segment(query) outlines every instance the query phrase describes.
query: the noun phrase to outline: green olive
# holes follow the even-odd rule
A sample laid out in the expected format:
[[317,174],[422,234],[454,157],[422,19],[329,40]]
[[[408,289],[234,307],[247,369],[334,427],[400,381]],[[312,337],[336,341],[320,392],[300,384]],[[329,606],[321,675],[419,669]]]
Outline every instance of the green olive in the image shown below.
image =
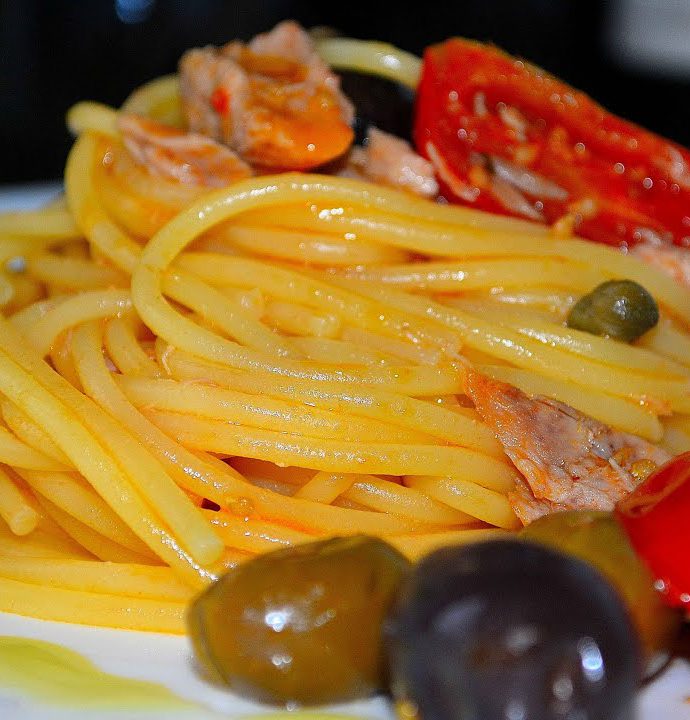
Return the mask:
[[356,536],[311,543],[266,554],[234,568],[201,594],[192,605],[188,615],[188,627],[197,658],[203,669],[238,693],[260,701],[281,704],[317,704],[337,702],[369,696],[385,686],[385,664],[381,640],[382,626],[399,585],[411,565],[399,552],[379,539]]
[[542,517],[528,525],[521,533],[522,537],[571,554],[592,564],[617,588],[627,607],[639,634],[647,662],[648,672],[653,672],[667,656],[678,633],[681,616],[663,603],[660,595],[654,588],[652,576],[637,556],[622,528],[610,513],[590,511],[569,511],[556,513]]
[[607,336],[627,342],[634,341],[656,325],[659,319],[659,312],[655,300],[647,290],[636,282],[628,280],[605,281],[590,293],[582,297],[572,308],[566,321],[569,327],[601,336]]

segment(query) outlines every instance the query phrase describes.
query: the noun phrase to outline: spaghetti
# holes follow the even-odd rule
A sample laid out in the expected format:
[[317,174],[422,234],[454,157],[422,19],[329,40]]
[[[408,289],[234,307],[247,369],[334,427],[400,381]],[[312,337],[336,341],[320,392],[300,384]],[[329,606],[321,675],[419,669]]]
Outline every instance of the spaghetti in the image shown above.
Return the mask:
[[[470,365],[524,390],[566,403],[608,425],[677,450],[690,449],[690,293],[661,272],[612,249],[558,236],[545,226],[461,207],[443,206],[362,180],[315,174],[287,173],[249,178],[212,191],[149,174],[123,146],[115,110],[84,102],[69,111],[68,124],[78,136],[65,169],[67,204],[1,216],[0,331],[0,610],[62,620],[147,630],[182,632],[181,613],[191,594],[228,567],[269,549],[338,534],[367,533],[384,537],[412,558],[449,542],[469,542],[519,527],[508,497],[519,475],[490,430],[464,396],[464,374]],[[623,275],[643,282],[660,304],[661,325],[633,347],[566,328],[562,319],[573,301],[600,282]],[[387,47],[328,40],[320,49],[333,64],[384,73],[413,86],[418,68],[414,60]],[[179,127],[183,117],[174,76],[137,89],[122,108]]]

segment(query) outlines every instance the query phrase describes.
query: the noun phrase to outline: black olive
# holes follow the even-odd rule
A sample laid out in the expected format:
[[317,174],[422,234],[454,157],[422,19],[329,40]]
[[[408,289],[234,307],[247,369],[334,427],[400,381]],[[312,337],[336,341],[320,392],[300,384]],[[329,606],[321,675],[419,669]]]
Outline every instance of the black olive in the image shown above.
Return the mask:
[[659,311],[655,300],[645,288],[636,282],[628,280],[613,280],[602,283],[590,293],[582,297],[572,308],[567,319],[567,325],[572,328],[585,331],[595,335],[606,336],[627,342],[634,341],[656,325],[659,319]]
[[311,543],[266,554],[232,569],[195,600],[188,615],[189,632],[199,663],[207,674],[239,693],[261,701],[282,704],[321,704],[366,697],[385,687],[385,660],[381,640],[382,626],[404,573],[409,570],[409,562],[393,547],[376,538],[358,536]]
[[440,550],[425,558],[405,582],[386,628],[392,690],[404,715],[416,715],[423,720],[622,720],[630,718],[641,667],[639,644],[625,607],[615,590],[592,566],[577,559],[526,541],[506,540]]
[[373,125],[379,129],[407,140],[411,140],[414,94],[412,90],[390,80],[366,74],[349,71],[339,71],[343,91],[353,104],[356,112],[354,126],[356,143],[362,144],[365,140],[369,127]]

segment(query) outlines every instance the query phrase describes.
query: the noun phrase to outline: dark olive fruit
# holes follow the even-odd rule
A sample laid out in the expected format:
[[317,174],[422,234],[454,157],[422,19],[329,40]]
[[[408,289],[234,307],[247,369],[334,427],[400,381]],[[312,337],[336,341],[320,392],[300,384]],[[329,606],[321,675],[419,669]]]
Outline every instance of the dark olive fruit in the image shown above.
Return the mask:
[[567,325],[572,328],[588,332],[595,335],[606,336],[627,342],[634,341],[656,325],[659,319],[659,311],[655,300],[645,288],[636,282],[628,280],[617,280],[602,283],[591,292],[581,298],[572,308],[567,319]]
[[588,511],[567,511],[545,516],[533,522],[522,531],[523,538],[542,543],[590,562],[617,588],[627,606],[640,638],[649,671],[654,672],[667,658],[677,636],[681,620],[681,614],[666,606],[653,584],[653,578],[636,554],[623,529],[611,513]]
[[340,71],[342,92],[349,98],[356,110],[354,123],[355,141],[360,144],[365,141],[368,129],[372,126],[402,138],[410,138],[412,134],[414,95],[413,91],[393,81],[367,74],[350,71]]
[[638,641],[625,607],[616,591],[589,563],[524,540],[502,540],[439,550],[426,557],[405,581],[386,627],[392,690],[404,715],[415,715],[424,720],[627,720],[631,718],[640,665]]
[[311,543],[262,555],[231,570],[197,598],[188,613],[188,627],[197,658],[206,672],[240,694],[265,702],[281,704],[322,704],[368,696],[385,686],[385,661],[381,640],[382,625],[402,578],[409,568],[409,562],[395,549],[378,539],[358,536]]

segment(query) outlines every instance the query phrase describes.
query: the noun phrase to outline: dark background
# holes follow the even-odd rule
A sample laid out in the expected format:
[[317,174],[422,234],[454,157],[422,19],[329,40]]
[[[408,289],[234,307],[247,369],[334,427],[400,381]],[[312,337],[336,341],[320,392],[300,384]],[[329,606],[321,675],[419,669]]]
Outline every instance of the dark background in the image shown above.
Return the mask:
[[586,91],[614,111],[690,146],[690,77],[653,67],[627,66],[615,58],[616,35],[611,30],[611,2],[596,3],[589,0],[444,0],[412,0],[409,4],[323,0],[319,2],[275,0],[233,2],[226,0],[0,0],[0,184],[59,178],[71,140],[63,124],[66,108],[81,98],[118,105],[137,84],[174,70],[181,53],[189,47],[211,43],[220,44],[237,37],[245,39],[274,25],[279,20],[293,17],[307,26],[330,25],[349,36],[384,40],[419,54],[424,46],[455,34],[493,42],[540,65]]

